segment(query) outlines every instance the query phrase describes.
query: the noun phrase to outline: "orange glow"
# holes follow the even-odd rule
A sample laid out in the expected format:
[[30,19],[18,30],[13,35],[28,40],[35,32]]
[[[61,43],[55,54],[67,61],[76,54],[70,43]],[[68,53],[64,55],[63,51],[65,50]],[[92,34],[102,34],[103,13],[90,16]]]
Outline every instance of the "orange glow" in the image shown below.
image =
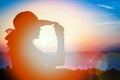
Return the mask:
[[[26,11],[18,14],[15,18],[13,22],[15,27],[15,29],[10,32],[7,36],[6,39],[8,42],[9,50],[9,54],[11,58],[12,64],[12,68],[16,75],[22,80],[31,80],[41,78],[39,75],[47,72],[47,70],[49,74],[49,69],[50,71],[52,67],[53,68],[58,65],[63,65],[65,61],[64,62],[65,58],[64,53],[65,53],[64,48],[64,28],[56,22],[49,21],[45,20],[38,20],[36,16],[32,12],[28,11]],[[46,25],[51,25],[54,24],[55,31],[57,38],[58,43],[58,47],[55,55],[50,55],[46,54],[39,50],[33,45],[32,41],[36,38],[38,38],[39,34],[39,27]],[[8,28],[7,32],[9,30]],[[50,66],[50,70],[49,68]],[[44,76],[43,74],[42,76]]]

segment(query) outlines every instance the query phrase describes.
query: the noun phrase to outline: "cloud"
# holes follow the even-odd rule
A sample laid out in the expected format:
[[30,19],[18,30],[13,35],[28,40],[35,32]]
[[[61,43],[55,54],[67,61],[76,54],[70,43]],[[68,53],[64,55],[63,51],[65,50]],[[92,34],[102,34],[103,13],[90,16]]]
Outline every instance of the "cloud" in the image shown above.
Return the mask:
[[103,22],[95,24],[97,25],[120,25],[120,21],[109,21],[107,22]]
[[[110,33],[114,34],[114,38],[115,36],[115,34],[118,38],[120,35],[120,26],[119,28],[120,24],[120,21],[109,21],[107,22],[102,22],[96,23],[97,28],[101,29],[99,28],[103,29],[101,30],[107,32],[110,34]],[[111,34],[110,36],[112,36]],[[108,34],[107,33],[107,35],[108,35]],[[119,35],[119,36],[118,36],[118,35]]]
[[[113,41],[120,40],[119,35],[120,37],[120,29],[119,25],[120,27],[120,22],[118,21],[107,21],[105,22],[98,22],[95,24],[94,25],[94,29],[95,33],[94,34],[99,37],[103,40],[110,42]],[[106,41],[106,43],[107,43],[107,42]]]
[[107,5],[102,4],[98,4],[97,6],[107,9],[116,9],[114,7]]

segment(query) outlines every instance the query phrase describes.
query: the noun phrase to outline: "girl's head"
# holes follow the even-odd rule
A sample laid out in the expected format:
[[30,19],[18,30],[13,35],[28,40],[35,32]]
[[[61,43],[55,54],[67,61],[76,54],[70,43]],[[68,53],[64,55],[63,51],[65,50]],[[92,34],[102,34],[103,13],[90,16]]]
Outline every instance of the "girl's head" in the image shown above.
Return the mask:
[[34,25],[38,20],[37,16],[33,13],[29,11],[25,11],[20,13],[14,18],[13,22],[15,29],[19,29],[19,30],[23,29],[27,28],[26,29],[32,25]]

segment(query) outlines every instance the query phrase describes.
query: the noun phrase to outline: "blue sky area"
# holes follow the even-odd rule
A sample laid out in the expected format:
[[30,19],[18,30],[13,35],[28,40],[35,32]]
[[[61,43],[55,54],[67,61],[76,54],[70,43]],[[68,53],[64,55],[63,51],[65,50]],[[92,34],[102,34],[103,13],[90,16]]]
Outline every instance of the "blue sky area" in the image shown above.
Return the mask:
[[[120,0],[50,0],[53,1],[61,1],[59,2],[64,1],[62,2],[66,1],[64,2],[70,2],[80,5],[78,4],[82,4],[89,7],[92,7],[103,10],[104,11],[111,13],[111,15],[113,15],[118,19],[120,19],[120,13],[119,15],[120,7]],[[41,0],[2,0],[4,1],[0,1],[0,12],[5,11],[3,10],[10,9],[8,8],[15,4],[21,4],[26,2],[26,3],[38,1],[43,1]],[[47,1],[49,0],[45,0]]]

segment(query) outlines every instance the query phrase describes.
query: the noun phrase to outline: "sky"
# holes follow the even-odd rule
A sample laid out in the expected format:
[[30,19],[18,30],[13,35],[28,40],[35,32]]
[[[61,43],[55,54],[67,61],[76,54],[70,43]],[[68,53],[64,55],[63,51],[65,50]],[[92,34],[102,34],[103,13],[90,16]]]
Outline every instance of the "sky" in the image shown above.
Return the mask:
[[[8,34],[4,31],[9,28],[14,28],[13,24],[13,20],[16,15],[20,12],[29,10],[36,14],[36,17],[37,15],[39,19],[43,19],[57,22],[63,26],[65,30],[64,35],[65,33],[64,39],[65,37],[65,48],[67,52],[88,51],[100,51],[104,49],[111,44],[111,45],[118,44],[120,43],[120,13],[119,15],[120,7],[120,0],[11,0],[3,0],[5,1],[0,1],[0,44],[5,44],[8,42],[3,38]],[[55,34],[53,29],[50,27],[54,26],[52,25],[48,26],[43,26],[46,27],[42,29],[40,38],[34,40],[33,42],[37,48],[42,50],[43,51],[47,52],[56,50],[57,43]],[[88,57],[88,62],[91,62]],[[93,54],[91,55],[97,55],[95,54],[97,53]]]
[[[27,1],[21,0],[16,0],[10,1],[11,0],[0,1],[0,10],[1,15],[0,16],[1,28],[0,32],[2,36],[0,36],[1,43],[2,42],[6,43],[6,42],[3,37],[5,37],[7,34],[4,32],[7,28],[14,27],[12,21],[17,13],[28,10],[32,11],[37,15],[39,19],[43,19],[48,20],[59,22],[65,29],[65,42],[66,50],[69,51],[69,50],[74,51],[80,50],[83,51],[87,51],[85,50],[92,51],[97,50],[113,42],[119,42],[119,32],[120,20],[119,7],[120,1],[118,0],[99,0],[101,1],[93,0],[73,0],[75,1],[69,0],[25,0]],[[35,44],[40,44],[41,46],[35,45],[39,48],[42,48],[44,52],[45,51],[54,51],[56,48],[57,42],[55,36],[54,36],[46,41],[45,42],[47,36],[51,36],[49,34],[44,32],[43,34],[41,31],[41,34],[45,35],[46,33],[46,37],[44,37],[44,41],[39,39],[35,41]],[[52,47],[50,46],[54,47],[50,50],[47,49],[50,47]],[[51,30],[51,35],[54,35]],[[68,9],[71,8],[71,10]],[[51,45],[53,45],[54,42],[54,46]],[[64,15],[67,14],[69,15]],[[7,24],[5,23],[8,22]]]

